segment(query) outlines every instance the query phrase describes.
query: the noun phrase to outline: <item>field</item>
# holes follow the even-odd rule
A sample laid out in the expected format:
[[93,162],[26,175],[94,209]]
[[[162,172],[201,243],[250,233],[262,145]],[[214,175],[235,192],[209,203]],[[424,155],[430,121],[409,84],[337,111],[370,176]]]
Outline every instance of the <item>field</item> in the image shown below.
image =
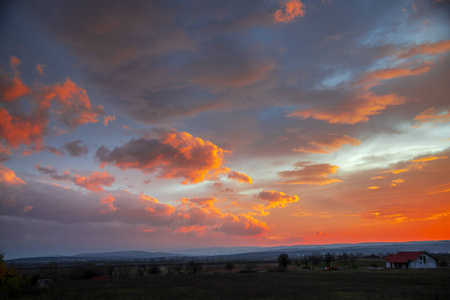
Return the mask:
[[362,269],[337,271],[303,270],[292,270],[287,272],[227,273],[174,274],[124,278],[115,278],[99,280],[64,280],[57,282],[45,289],[33,289],[21,295],[18,299],[180,299],[333,299],[450,299],[450,269],[445,268],[430,270],[394,270]]

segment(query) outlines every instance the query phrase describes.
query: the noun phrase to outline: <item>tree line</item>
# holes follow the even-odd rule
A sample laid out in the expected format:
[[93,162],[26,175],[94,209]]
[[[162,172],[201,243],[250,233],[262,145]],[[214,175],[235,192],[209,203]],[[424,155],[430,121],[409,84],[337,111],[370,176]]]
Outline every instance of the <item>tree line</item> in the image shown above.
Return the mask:
[[355,267],[355,263],[359,256],[353,253],[346,253],[346,252],[337,255],[330,252],[323,254],[319,252],[314,252],[309,255],[304,255],[297,259],[291,259],[287,253],[283,253],[278,256],[277,261],[279,266],[281,270],[286,270],[289,265],[293,264],[298,267],[306,269],[315,268],[317,269],[319,266],[324,264],[325,266],[330,268],[335,261],[342,267],[346,268],[350,267],[353,268]]

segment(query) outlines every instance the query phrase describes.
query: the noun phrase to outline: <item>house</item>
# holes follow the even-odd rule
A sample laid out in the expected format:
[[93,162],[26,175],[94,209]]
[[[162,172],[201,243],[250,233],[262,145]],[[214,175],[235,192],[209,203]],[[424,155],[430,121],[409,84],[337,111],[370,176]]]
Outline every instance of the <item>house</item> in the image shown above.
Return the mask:
[[391,254],[385,258],[386,262],[387,268],[412,268],[416,269],[421,268],[436,268],[436,261],[431,255],[426,252],[422,251],[417,251],[415,252],[399,252],[396,254]]

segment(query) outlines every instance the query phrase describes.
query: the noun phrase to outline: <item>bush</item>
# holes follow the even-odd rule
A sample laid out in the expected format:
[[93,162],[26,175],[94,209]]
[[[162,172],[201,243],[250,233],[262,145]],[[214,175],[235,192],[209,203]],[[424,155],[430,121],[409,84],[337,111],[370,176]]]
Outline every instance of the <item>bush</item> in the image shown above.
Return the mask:
[[251,273],[256,272],[252,269],[257,268],[257,265],[254,263],[246,263],[246,269],[247,273]]
[[8,297],[12,297],[16,296],[21,293],[24,289],[31,287],[31,278],[24,276],[20,277],[15,275],[7,275],[0,278],[0,294],[1,298],[4,296]]
[[292,263],[291,259],[290,259],[288,254],[283,253],[278,256],[277,261],[279,265],[280,268],[287,270],[288,266],[292,264]]
[[161,273],[162,273],[161,268],[157,265],[152,265],[150,268],[150,274],[154,275],[155,276]]
[[438,266],[441,267],[448,267],[448,263],[444,260],[442,260],[438,262]]
[[233,269],[236,267],[236,264],[232,262],[228,262],[225,266],[225,269],[230,271],[231,274],[232,270]]

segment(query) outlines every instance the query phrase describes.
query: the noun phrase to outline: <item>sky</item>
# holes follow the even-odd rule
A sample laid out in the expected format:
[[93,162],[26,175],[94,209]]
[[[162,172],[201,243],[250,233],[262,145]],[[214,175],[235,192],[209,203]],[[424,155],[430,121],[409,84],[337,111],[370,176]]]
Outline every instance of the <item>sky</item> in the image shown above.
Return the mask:
[[2,1],[0,12],[0,246],[5,258],[122,250],[169,251],[209,247],[267,246],[375,242],[394,242],[450,239],[450,2],[436,0],[396,1],[280,0],[216,1],[212,0],[172,1],[24,1]]

